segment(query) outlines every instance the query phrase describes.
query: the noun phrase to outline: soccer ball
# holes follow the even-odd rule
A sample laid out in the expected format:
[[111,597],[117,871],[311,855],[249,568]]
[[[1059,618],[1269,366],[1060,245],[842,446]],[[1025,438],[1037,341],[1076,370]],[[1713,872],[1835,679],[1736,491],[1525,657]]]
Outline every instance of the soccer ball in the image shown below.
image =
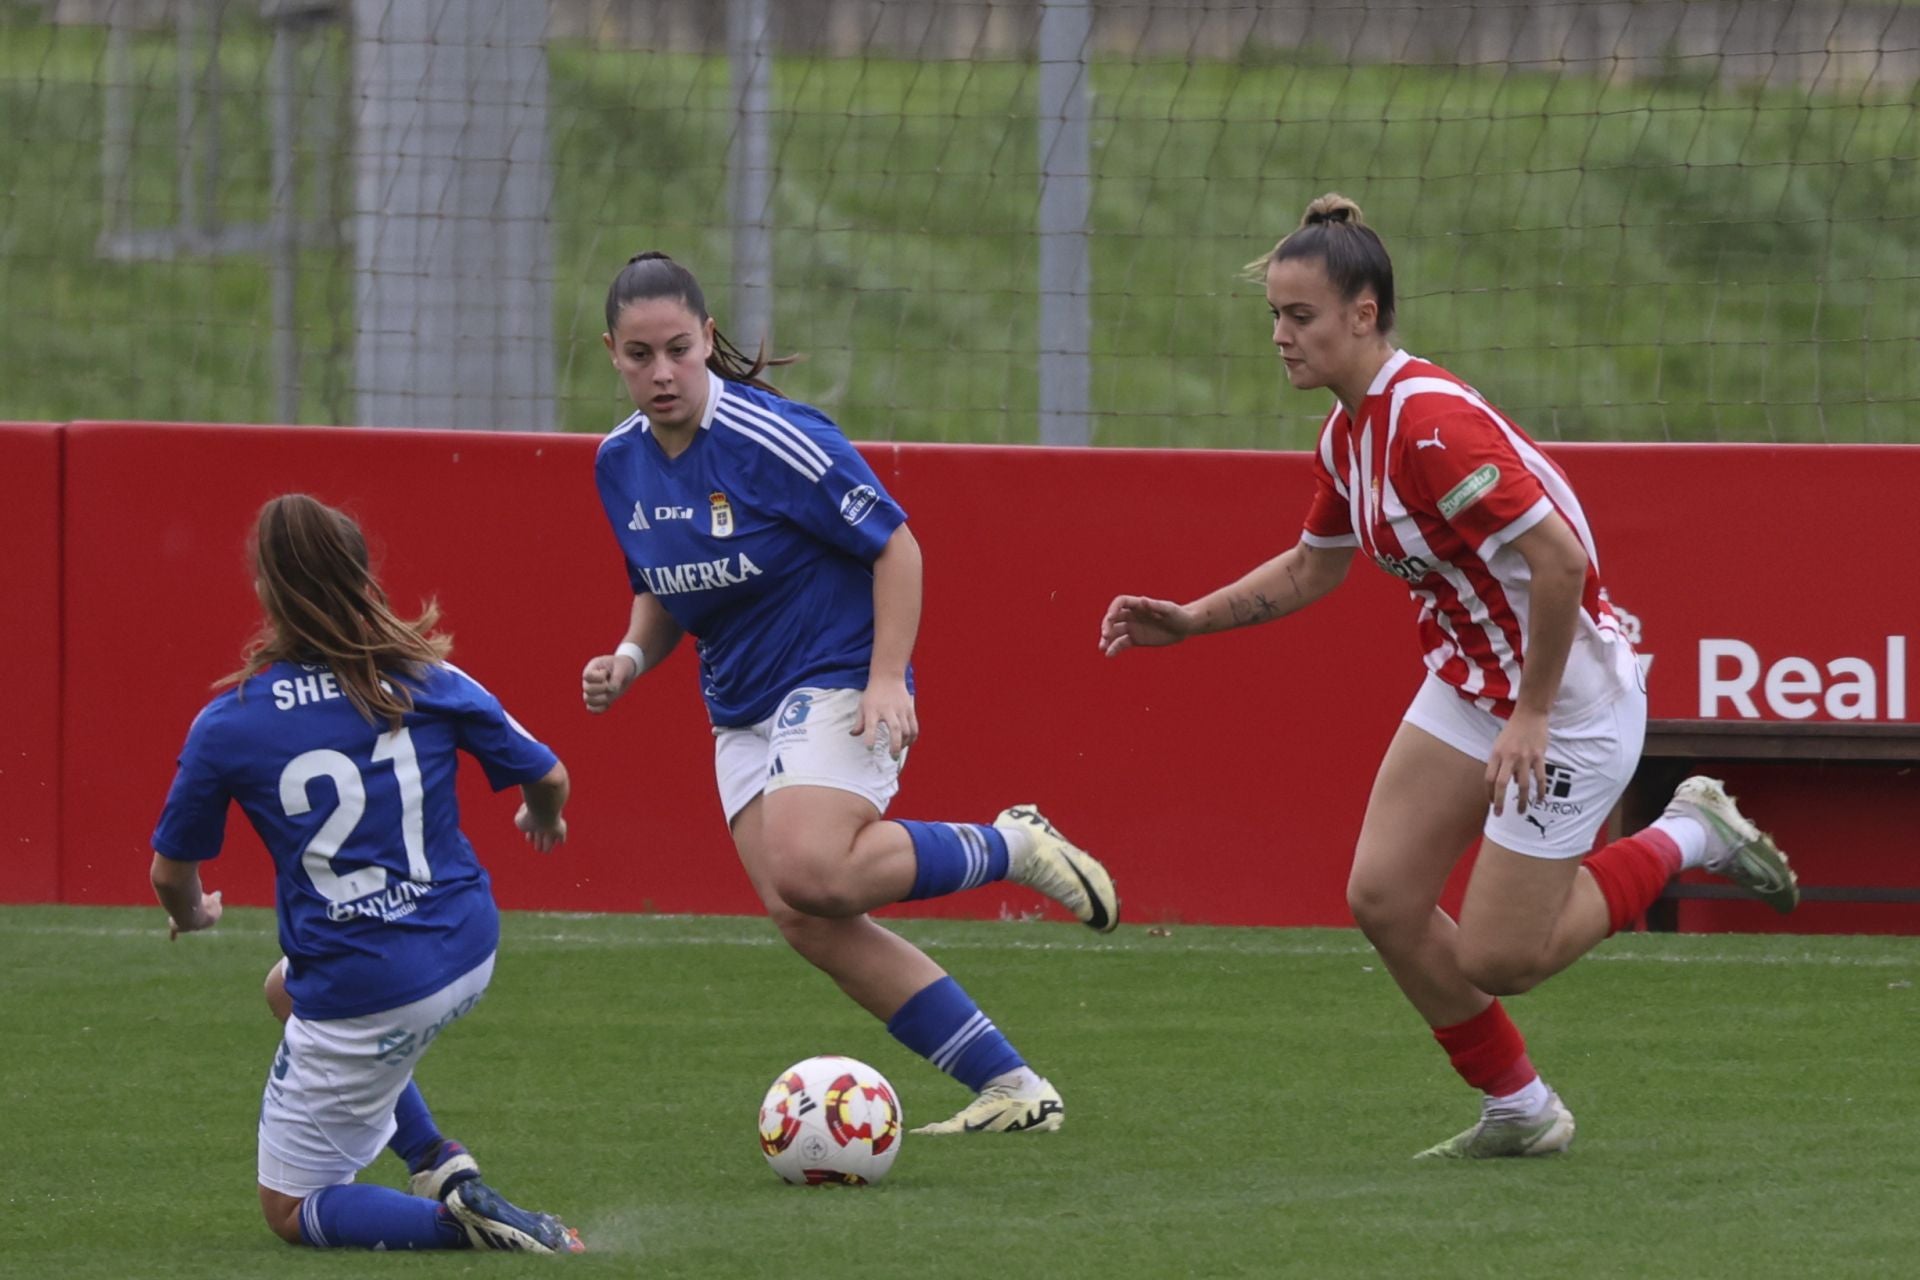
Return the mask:
[[759,1110],[760,1143],[770,1167],[788,1183],[800,1185],[868,1185],[885,1176],[898,1154],[904,1130],[903,1113],[892,1087],[875,1068],[849,1057],[827,1055],[808,1058],[781,1072],[766,1093]]

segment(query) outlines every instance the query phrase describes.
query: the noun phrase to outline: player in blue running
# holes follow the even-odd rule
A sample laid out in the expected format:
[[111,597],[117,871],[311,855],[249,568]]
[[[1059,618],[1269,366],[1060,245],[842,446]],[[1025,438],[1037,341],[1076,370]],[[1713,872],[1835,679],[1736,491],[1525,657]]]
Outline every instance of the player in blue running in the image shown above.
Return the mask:
[[[446,660],[451,640],[435,632],[436,607],[411,624],[396,616],[369,567],[364,537],[351,518],[298,493],[267,502],[252,537],[255,584],[266,620],[239,670],[192,724],[154,838],[153,885],[170,919],[169,938],[218,924],[222,898],[203,890],[198,865],[220,853],[229,803],[238,803],[274,859],[276,912],[284,960],[269,974],[268,1000],[286,1024],[265,1088],[258,1133],[258,1193],[268,1225],[288,1243],[385,1249],[485,1248],[548,1253],[580,1252],[578,1236],[554,1216],[518,1209],[481,1181],[471,1155],[439,1135],[411,1074],[438,1035],[477,1004],[491,979],[499,929],[489,881],[459,827],[455,780],[458,750],[478,758],[496,790],[519,783],[524,798],[514,823],[536,849],[548,853],[566,838],[567,773],[553,752],[518,725],[487,690]],[[386,1144],[409,1161],[415,1194],[353,1182]]]
[[977,1094],[958,1114],[916,1133],[1028,1132],[1058,1129],[1065,1115],[1059,1093],[1033,1070],[959,985],[926,955],[867,916],[875,908],[1009,880],[1036,888],[1103,933],[1119,923],[1119,901],[1104,866],[1065,840],[1031,805],[1010,806],[992,824],[882,820],[918,729],[909,659],[921,608],[922,556],[903,513],[841,431],[819,410],[784,398],[760,377],[769,362],[748,359],[719,334],[694,275],[661,253],[631,258],[609,287],[604,342],[638,412],[614,429],[597,451],[596,476],[602,503],[627,565],[633,603],[624,640],[584,666],[582,695],[590,712],[603,712],[688,633],[696,638],[702,686],[714,731],[718,790],[736,848],[753,886],[785,940],[906,1045]]

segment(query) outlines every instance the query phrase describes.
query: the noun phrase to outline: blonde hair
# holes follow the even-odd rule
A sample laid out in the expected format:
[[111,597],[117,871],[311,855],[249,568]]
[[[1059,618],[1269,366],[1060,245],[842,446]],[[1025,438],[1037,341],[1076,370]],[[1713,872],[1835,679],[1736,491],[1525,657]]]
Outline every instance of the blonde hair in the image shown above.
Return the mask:
[[251,542],[252,563],[265,621],[243,650],[244,665],[214,685],[240,684],[277,661],[317,662],[329,667],[353,706],[371,723],[382,719],[396,732],[415,703],[405,683],[382,680],[383,672],[418,677],[426,667],[445,660],[452,648],[452,637],[434,631],[439,618],[438,604],[429,599],[420,617],[410,623],[395,615],[382,588],[370,571],[364,534],[351,518],[303,493],[272,498],[260,510]]
[[1393,328],[1396,310],[1392,262],[1379,236],[1366,222],[1358,204],[1345,195],[1330,192],[1310,201],[1296,228],[1282,239],[1266,255],[1247,264],[1246,271],[1251,279],[1261,280],[1272,263],[1296,259],[1318,259],[1342,300],[1351,302],[1370,289],[1378,305],[1378,331],[1385,334]]

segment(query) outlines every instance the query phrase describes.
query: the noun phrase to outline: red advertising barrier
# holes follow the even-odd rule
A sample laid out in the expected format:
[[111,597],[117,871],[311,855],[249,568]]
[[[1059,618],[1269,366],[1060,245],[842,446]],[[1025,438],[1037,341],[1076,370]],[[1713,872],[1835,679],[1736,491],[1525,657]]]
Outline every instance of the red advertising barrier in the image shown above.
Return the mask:
[[[1132,920],[1344,926],[1346,866],[1378,758],[1421,676],[1409,599],[1398,582],[1361,564],[1336,595],[1282,624],[1108,662],[1096,652],[1096,620],[1116,592],[1190,598],[1293,543],[1312,484],[1304,455],[877,445],[864,450],[910,515],[927,557],[927,604],[916,658],[923,732],[894,815],[977,821],[1016,801],[1036,801],[1115,868]],[[213,680],[234,667],[256,617],[242,545],[257,506],[275,493],[303,489],[360,517],[399,607],[437,595],[460,662],[564,757],[575,779],[571,842],[549,858],[531,853],[510,828],[513,798],[489,796],[475,769],[464,780],[465,825],[510,908],[747,912],[756,908],[721,821],[690,645],[601,719],[586,715],[577,697],[580,664],[618,639],[628,611],[624,576],[592,487],[593,437],[93,424],[68,429],[64,574],[67,619],[61,895],[69,901],[146,903],[147,842],[181,739]],[[1920,493],[1920,449],[1588,446],[1556,449],[1592,516],[1612,596],[1641,622],[1658,717],[1724,716],[1913,719],[1907,677],[1915,615],[1884,566],[1911,563],[1920,531],[1878,494]],[[1920,883],[1910,836],[1920,812],[1910,784],[1888,792],[1873,768],[1745,767],[1749,794],[1815,883]],[[208,882],[242,903],[269,901],[269,864],[238,817]],[[1814,903],[1792,919],[1794,929],[1920,929],[1920,911]],[[1033,910],[1031,893],[997,886],[912,909],[971,917]],[[1766,927],[1772,918],[1746,904],[1688,904],[1688,927]]]
[[58,900],[60,700],[60,537],[61,429],[53,424],[0,423],[0,734],[0,813],[5,815],[4,837],[0,837],[0,867],[5,867],[4,901],[45,902]]
[[[1920,490],[1920,450],[1909,447],[1724,445],[1602,446],[1555,447],[1598,531],[1602,570],[1613,600],[1638,618],[1654,717],[1807,722],[1920,720],[1913,664],[1920,651],[1920,615],[1908,593],[1903,569],[1920,558],[1920,528],[1907,505]],[[1907,765],[1701,762],[1700,769],[1723,777],[1794,858],[1809,886],[1920,886],[1920,789]],[[1920,933],[1920,905],[1808,901],[1788,919],[1750,902],[1684,902],[1680,927],[1701,930]]]
[[[1290,636],[1238,634],[1189,650],[1106,664],[1095,651],[1097,617],[1118,589],[1195,593],[1289,542],[1309,485],[1303,459],[1278,455],[1160,454],[876,446],[868,454],[910,513],[928,559],[928,603],[916,657],[923,731],[896,814],[982,820],[1013,801],[1038,800],[1115,865],[1135,917],[1332,923],[1344,919],[1344,863],[1377,755],[1417,679],[1403,596],[1384,577],[1314,611]],[[550,859],[529,852],[510,828],[511,801],[487,796],[474,770],[463,798],[466,825],[508,906],[583,910],[750,911],[756,906],[720,818],[690,646],[643,682],[606,718],[588,716],[577,697],[580,665],[620,637],[629,601],[619,558],[592,491],[593,438],[398,432],[80,424],[72,427],[67,560],[71,670],[124,670],[128,654],[119,619],[144,619],[148,680],[73,681],[68,703],[67,880],[70,901],[145,902],[147,843],[179,743],[214,679],[232,668],[256,617],[242,543],[260,502],[293,488],[348,507],[370,530],[390,593],[402,607],[436,594],[457,640],[456,658],[564,757],[575,779],[571,842]],[[269,901],[268,862],[235,816],[229,854],[207,877],[238,902]],[[1331,680],[1298,665],[1301,652],[1358,650],[1393,672],[1394,693],[1347,704],[1367,679]],[[1031,910],[1037,900],[1025,890],[996,888],[925,908],[959,915]]]

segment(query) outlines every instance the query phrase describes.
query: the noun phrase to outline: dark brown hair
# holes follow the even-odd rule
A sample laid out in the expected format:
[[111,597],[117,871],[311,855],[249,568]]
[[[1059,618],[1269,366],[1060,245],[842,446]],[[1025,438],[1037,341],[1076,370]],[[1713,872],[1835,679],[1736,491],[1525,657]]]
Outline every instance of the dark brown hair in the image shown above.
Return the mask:
[[[610,285],[605,306],[607,334],[614,334],[621,310],[631,302],[663,298],[677,298],[702,324],[711,319],[701,287],[691,271],[660,251],[647,251],[632,256]],[[745,383],[781,396],[779,389],[760,376],[765,369],[790,364],[799,358],[795,355],[769,359],[763,340],[754,357],[748,358],[715,327],[713,349],[706,362],[708,369],[725,380]]]
[[256,587],[266,619],[243,651],[244,665],[214,686],[242,683],[276,661],[290,660],[328,665],[352,705],[372,723],[384,718],[392,731],[402,728],[402,715],[414,706],[411,692],[401,680],[382,681],[382,673],[418,677],[427,666],[445,660],[453,644],[450,636],[435,631],[439,606],[429,599],[419,619],[405,622],[392,611],[385,592],[370,571],[365,536],[352,518],[302,493],[271,498],[260,510],[250,544]]
[[1249,271],[1262,275],[1271,263],[1299,259],[1317,259],[1323,264],[1327,277],[1343,300],[1351,303],[1370,288],[1378,305],[1377,330],[1383,334],[1391,331],[1395,321],[1395,294],[1391,259],[1377,233],[1365,223],[1359,205],[1339,193],[1328,193],[1310,202],[1297,228],[1281,240],[1269,254],[1249,265]]

